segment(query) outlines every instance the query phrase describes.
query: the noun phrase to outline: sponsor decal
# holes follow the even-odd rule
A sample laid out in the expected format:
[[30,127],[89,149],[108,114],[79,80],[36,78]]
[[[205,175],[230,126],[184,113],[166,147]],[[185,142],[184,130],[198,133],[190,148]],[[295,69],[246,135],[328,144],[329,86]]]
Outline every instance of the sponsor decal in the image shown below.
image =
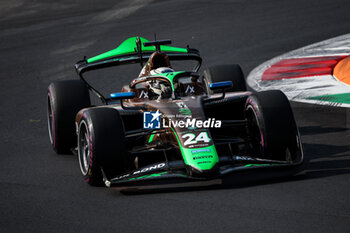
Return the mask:
[[151,165],[153,166],[146,167],[140,170],[137,170],[132,173],[134,175],[150,171],[159,169],[164,167],[167,165],[164,163],[158,163],[160,164]]
[[[191,111],[188,107],[184,102],[176,102],[176,104],[179,108],[180,115],[182,114],[183,116],[181,117],[185,117],[192,116],[192,112]],[[180,117],[182,116],[177,116]]]
[[181,101],[182,102],[176,102],[176,105],[181,109],[186,109],[184,108],[188,109],[188,107],[185,103]]
[[199,164],[211,163],[211,161],[202,161],[200,162],[196,163]]
[[193,115],[192,114],[191,110],[189,109],[179,109],[179,112],[184,115],[185,115],[187,116],[183,116],[185,117]]
[[221,126],[222,122],[219,120],[214,119],[216,118],[210,118],[206,120],[202,120],[193,118],[184,118],[186,119],[176,120],[168,119],[168,121],[167,122],[164,118],[163,121],[163,127],[166,128],[172,127],[187,128],[221,128]]
[[195,134],[191,133],[187,133],[183,135],[182,136],[183,139],[185,139],[185,141],[183,145],[186,146],[194,144],[198,144],[196,143],[201,142],[208,143],[212,140],[208,137],[208,133],[206,132],[201,132],[196,136]]
[[212,155],[209,155],[205,156],[197,156],[193,157],[193,160],[204,159],[211,159],[214,157]]
[[247,156],[233,156],[233,160],[242,161],[253,161],[256,160],[252,158]]
[[211,151],[211,149],[195,149],[197,150],[192,150],[191,152],[192,154],[203,153],[210,153]]
[[194,88],[194,86],[192,86],[188,85],[186,89],[185,93],[195,93]]
[[146,91],[142,90],[138,98],[148,98],[148,93]]
[[159,110],[155,112],[144,112],[143,115],[143,125],[144,129],[159,129],[161,126],[160,122],[161,118],[161,113],[159,113]]
[[157,170],[162,169],[167,166],[166,165],[165,163],[157,163],[159,164],[155,164],[138,170],[133,171],[133,172],[122,175],[113,179],[114,180],[118,180],[123,179],[130,176],[142,174],[143,173]]
[[[156,112],[144,112],[143,115],[143,128],[146,129],[160,129],[161,127],[166,128],[177,128],[175,127],[182,128],[194,129],[199,128],[221,128],[222,122],[219,120],[214,119],[216,118],[210,118],[206,120],[204,120],[188,117],[188,115],[184,115],[178,114],[174,116],[172,115],[167,116],[168,119],[163,118],[162,121],[162,126],[161,123],[161,114],[158,109]],[[182,119],[178,119],[172,120],[173,117],[179,118],[183,118]],[[192,114],[189,109],[188,110],[187,114]]]

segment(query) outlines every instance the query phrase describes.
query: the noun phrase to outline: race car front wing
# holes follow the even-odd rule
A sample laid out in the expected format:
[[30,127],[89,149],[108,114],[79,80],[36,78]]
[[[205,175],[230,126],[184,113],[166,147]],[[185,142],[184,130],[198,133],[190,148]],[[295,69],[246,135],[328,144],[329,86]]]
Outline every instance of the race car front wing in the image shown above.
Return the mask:
[[[233,155],[235,156],[220,156],[220,166],[218,172],[214,176],[206,177],[188,175],[186,171],[186,166],[183,161],[178,161],[162,162],[146,166],[121,175],[109,180],[105,178],[105,185],[108,187],[113,187],[122,192],[130,192],[146,190],[179,188],[194,187],[201,187],[230,184],[229,185],[246,183],[251,181],[264,180],[278,177],[296,175],[303,171],[303,157],[297,162],[290,162],[261,159],[245,156]],[[236,175],[234,177],[230,176],[234,174]],[[229,179],[225,179],[227,176]]]

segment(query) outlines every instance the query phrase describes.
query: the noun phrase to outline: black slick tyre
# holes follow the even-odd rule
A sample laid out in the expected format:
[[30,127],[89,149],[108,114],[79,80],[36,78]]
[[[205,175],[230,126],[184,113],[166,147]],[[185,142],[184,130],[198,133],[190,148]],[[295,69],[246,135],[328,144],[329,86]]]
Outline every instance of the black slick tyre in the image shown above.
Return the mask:
[[89,92],[84,82],[80,80],[65,80],[51,83],[48,88],[47,101],[47,115],[48,127],[50,142],[54,150],[59,154],[70,153],[71,148],[75,148],[76,146],[75,117],[78,111],[91,105],[90,101]]
[[80,168],[86,182],[91,185],[96,186],[102,186],[104,177],[110,179],[125,172],[126,160],[125,139],[123,122],[118,111],[110,108],[92,108],[83,112],[78,127],[78,155]]
[[229,64],[227,65],[219,65],[210,67],[205,70],[203,74],[203,78],[202,81],[205,87],[208,94],[219,93],[222,91],[220,90],[216,90],[214,91],[209,89],[209,85],[212,83],[217,82],[228,81],[232,81],[233,85],[230,89],[226,89],[227,92],[231,92],[246,91],[247,89],[246,84],[243,73],[241,67],[237,64]]
[[300,143],[299,134],[291,107],[288,99],[281,91],[275,90],[267,91],[256,93],[248,97],[245,106],[245,117],[248,122],[248,134],[251,140],[252,149],[251,153],[260,158],[292,162],[300,158]]

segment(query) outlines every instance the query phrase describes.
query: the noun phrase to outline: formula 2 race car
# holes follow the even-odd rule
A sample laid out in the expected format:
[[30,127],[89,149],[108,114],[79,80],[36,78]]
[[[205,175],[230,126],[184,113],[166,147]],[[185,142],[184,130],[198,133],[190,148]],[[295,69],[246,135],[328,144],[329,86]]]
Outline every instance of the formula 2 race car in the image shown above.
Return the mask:
[[[198,72],[202,61],[198,50],[189,47],[183,48],[169,46],[171,40],[160,40],[150,41],[141,37],[130,37],[117,48],[94,57],[77,62],[74,67],[81,79],[52,82],[48,88],[47,107],[48,125],[50,140],[54,150],[58,153],[75,152],[78,156],[81,171],[86,182],[95,186],[105,185],[118,187],[125,190],[152,187],[156,185],[180,185],[189,182],[194,183],[205,181],[212,184],[221,179],[227,174],[249,170],[267,173],[271,170],[289,170],[297,167],[303,163],[303,154],[300,137],[289,101],[283,93],[277,90],[254,93],[247,91],[245,80],[240,66],[236,64],[214,66],[205,70],[201,76]],[[143,67],[140,76],[136,77],[119,92],[105,96],[86,81],[82,74],[88,71],[135,63]],[[174,70],[171,66],[170,62],[191,60],[196,63],[191,71]],[[103,103],[98,106],[91,106],[90,92],[95,94]]]

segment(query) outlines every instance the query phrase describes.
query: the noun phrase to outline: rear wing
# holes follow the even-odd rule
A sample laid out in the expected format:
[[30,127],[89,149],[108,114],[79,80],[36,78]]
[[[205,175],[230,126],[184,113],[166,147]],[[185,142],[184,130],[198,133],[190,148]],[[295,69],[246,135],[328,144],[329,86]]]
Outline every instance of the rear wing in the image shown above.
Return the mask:
[[189,47],[185,48],[174,47],[165,45],[170,43],[171,41],[167,40],[159,41],[150,41],[144,38],[140,37],[132,37],[125,40],[121,45],[114,49],[91,58],[85,59],[79,61],[75,64],[75,68],[77,72],[80,76],[87,71],[126,64],[135,63],[140,63],[141,65],[148,60],[152,53],[159,50],[163,52],[168,56],[170,60],[194,60],[198,62],[193,69],[194,73],[198,71],[201,65],[202,61],[198,50]]

